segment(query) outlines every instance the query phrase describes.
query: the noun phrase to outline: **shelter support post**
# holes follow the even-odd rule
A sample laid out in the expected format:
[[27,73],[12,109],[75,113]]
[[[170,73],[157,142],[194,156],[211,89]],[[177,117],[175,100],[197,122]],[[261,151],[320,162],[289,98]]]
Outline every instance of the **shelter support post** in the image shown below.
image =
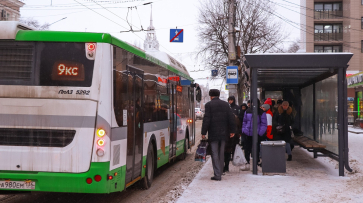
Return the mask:
[[316,142],[316,112],[315,114],[316,110],[316,101],[315,86],[316,86],[314,82],[313,87],[313,118],[312,122],[313,132],[313,137]]
[[339,176],[344,176],[344,139],[343,135],[344,127],[344,106],[343,108],[344,103],[343,98],[344,100],[343,93],[343,72],[342,68],[339,68],[338,75],[338,83],[337,81],[338,89],[338,137],[339,157]]
[[257,72],[257,68],[252,68],[252,80],[251,89],[252,105],[251,105],[253,108],[253,138],[252,143],[253,143],[252,147],[253,153],[252,151],[253,157],[253,174],[257,175],[257,158],[258,160],[257,152],[258,146],[257,148],[258,142],[258,138],[257,125],[258,119],[257,121],[258,116],[258,112],[257,95],[257,83],[258,77]]
[[346,68],[342,69],[343,73],[343,81],[343,98],[346,98],[343,100],[344,114],[344,130],[343,134],[344,140],[344,163],[345,169],[346,169],[350,172],[352,172],[352,170],[349,165],[349,156],[348,137],[348,115],[347,92],[347,81],[345,77],[344,76],[346,76]]

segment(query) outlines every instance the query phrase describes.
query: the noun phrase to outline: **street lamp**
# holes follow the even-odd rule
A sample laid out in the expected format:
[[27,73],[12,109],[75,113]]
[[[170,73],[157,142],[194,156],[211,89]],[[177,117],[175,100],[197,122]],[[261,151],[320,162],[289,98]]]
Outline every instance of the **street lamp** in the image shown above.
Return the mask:
[[61,19],[50,24],[49,25],[49,26],[58,22],[67,18],[68,17],[65,17]]

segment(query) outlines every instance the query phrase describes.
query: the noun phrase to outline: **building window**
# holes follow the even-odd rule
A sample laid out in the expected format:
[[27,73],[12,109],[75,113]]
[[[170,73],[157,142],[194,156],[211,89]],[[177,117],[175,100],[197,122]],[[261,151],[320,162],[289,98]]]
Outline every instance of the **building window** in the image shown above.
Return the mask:
[[[315,11],[342,11],[342,3],[316,3],[314,6]],[[362,4],[363,2],[363,0],[362,0]]]
[[343,40],[342,25],[343,24],[316,24],[314,27],[314,41],[341,41]]
[[[363,16],[361,19],[361,29],[363,29]],[[363,1],[363,0],[362,0],[362,1]]]
[[342,52],[342,46],[340,45],[322,45],[318,46],[314,46],[314,52],[321,53],[329,53]]
[[[363,39],[361,42],[361,53],[363,53]],[[362,0],[362,1],[363,1],[363,0]]]
[[[342,24],[325,24],[321,25],[317,24],[319,25],[315,25],[315,31],[313,32],[318,33],[342,33]],[[363,19],[362,17],[362,21],[363,23]]]
[[343,13],[342,4],[341,2],[337,3],[318,3],[314,4],[314,10],[315,10],[314,14],[314,18],[317,19],[332,19],[341,18],[343,17]]

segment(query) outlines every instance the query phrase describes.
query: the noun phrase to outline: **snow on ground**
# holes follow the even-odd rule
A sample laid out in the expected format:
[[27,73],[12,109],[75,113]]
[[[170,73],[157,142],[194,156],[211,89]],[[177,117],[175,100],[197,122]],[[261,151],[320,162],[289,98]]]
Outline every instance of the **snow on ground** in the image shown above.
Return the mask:
[[258,166],[259,174],[254,176],[251,171],[239,171],[237,167],[230,166],[230,172],[223,176],[221,181],[213,181],[209,179],[213,174],[211,159],[206,163],[193,181],[184,192],[177,202],[180,203],[194,203],[207,202],[211,203],[228,202],[285,202],[289,203],[294,202],[324,202],[330,203],[337,202],[363,202],[363,154],[361,148],[363,145],[363,134],[359,134],[349,133],[350,164],[354,171],[353,173],[346,172],[346,177],[338,177],[338,162],[329,158],[321,157],[314,159],[313,154],[302,148],[296,147],[293,151],[293,161],[287,163],[287,172],[283,175],[262,175],[261,168]]

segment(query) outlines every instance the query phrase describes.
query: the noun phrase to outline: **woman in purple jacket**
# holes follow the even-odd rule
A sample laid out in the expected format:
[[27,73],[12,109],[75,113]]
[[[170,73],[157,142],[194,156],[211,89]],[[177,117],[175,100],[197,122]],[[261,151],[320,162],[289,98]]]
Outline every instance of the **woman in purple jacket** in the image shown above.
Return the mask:
[[[250,161],[250,157],[252,150],[252,146],[253,126],[253,112],[252,108],[248,108],[245,113],[244,115],[242,127],[242,133],[246,136],[246,140],[244,143],[245,157],[247,161],[247,163],[245,167],[241,167],[241,170],[249,170],[250,168],[250,164],[249,166]],[[259,137],[259,143],[261,140],[262,136],[266,133],[267,125],[267,120],[266,113],[261,109],[260,108],[260,102],[258,99],[258,106],[257,104],[258,114],[258,126],[257,130]],[[257,156],[259,160],[259,145],[258,143]]]

